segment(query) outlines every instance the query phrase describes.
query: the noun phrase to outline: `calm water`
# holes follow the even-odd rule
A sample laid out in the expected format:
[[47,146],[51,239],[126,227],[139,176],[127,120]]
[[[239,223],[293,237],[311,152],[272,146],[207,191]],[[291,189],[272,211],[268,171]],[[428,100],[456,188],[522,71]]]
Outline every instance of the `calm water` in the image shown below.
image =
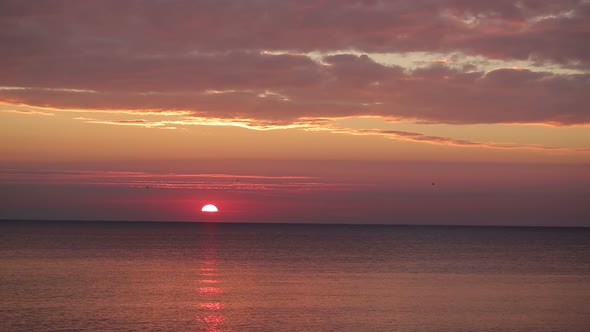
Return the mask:
[[590,330],[590,229],[350,226],[229,224],[2,222],[0,228],[0,329],[9,331],[78,330],[119,331],[138,330],[188,331],[584,331]]

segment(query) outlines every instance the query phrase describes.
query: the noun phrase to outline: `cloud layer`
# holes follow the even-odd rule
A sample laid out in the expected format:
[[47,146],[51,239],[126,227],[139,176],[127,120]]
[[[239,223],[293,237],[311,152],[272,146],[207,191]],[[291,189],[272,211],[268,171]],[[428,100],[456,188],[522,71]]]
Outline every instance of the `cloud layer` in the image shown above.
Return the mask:
[[[590,1],[405,1],[401,2],[363,1],[260,1],[245,2],[218,1],[137,1],[49,2],[3,1],[0,5],[0,87],[0,102],[63,109],[150,111],[156,112],[178,110],[200,117],[253,119],[268,123],[287,124],[306,118],[370,115],[454,124],[477,123],[547,123],[565,125],[590,123],[590,75],[588,71],[590,64]],[[476,64],[459,67],[441,61],[411,70],[400,64],[385,65],[374,61],[372,53],[403,53],[417,51],[467,54],[506,61],[527,60],[535,70],[510,67],[481,71]],[[560,73],[544,70],[542,64],[557,65],[578,71],[574,73]]]
[[523,1],[499,0],[493,2],[480,0],[420,0],[414,1],[338,0],[281,1],[267,0],[245,2],[220,0],[192,1],[118,1],[50,2],[42,4],[29,1],[2,1],[3,40],[12,42],[13,55],[31,55],[31,50],[47,54],[146,54],[150,55],[192,52],[213,52],[242,50],[277,49],[303,51],[331,51],[353,49],[370,52],[435,51],[460,50],[469,53],[506,58],[527,58],[533,56],[543,59],[563,62],[571,60],[587,63],[590,52],[586,39],[590,23],[590,4],[583,0],[527,0]]

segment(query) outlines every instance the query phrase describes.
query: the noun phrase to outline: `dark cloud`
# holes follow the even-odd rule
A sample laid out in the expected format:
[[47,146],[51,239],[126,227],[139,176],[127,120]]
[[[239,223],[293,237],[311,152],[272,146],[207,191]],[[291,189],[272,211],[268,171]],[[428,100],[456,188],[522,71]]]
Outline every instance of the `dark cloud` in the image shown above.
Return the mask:
[[590,58],[590,48],[586,42],[590,29],[590,4],[585,1],[544,0],[540,1],[435,0],[399,1],[281,1],[268,0],[242,2],[217,0],[203,1],[129,1],[39,2],[11,0],[0,4],[0,37],[3,54],[34,56],[53,54],[120,54],[176,54],[194,51],[207,52],[220,52],[240,50],[269,50],[328,51],[354,49],[366,52],[446,51],[454,50],[500,58],[526,59],[532,56],[558,62],[579,61],[587,63]]
[[1,63],[2,75],[0,79],[0,85],[13,86],[110,91],[160,92],[169,91],[181,92],[211,89],[241,89],[280,88],[292,86],[312,84],[320,79],[320,70],[312,60],[306,56],[286,55],[267,55],[256,53],[233,52],[221,55],[201,55],[177,57],[130,57],[110,55],[106,56],[84,56],[42,57],[33,61],[16,59]]
[[[177,111],[187,111],[194,115],[227,118],[236,117],[286,123],[302,118],[366,115],[416,119],[422,121],[453,123],[520,123],[543,122],[568,125],[590,123],[590,100],[587,93],[590,89],[590,74],[559,74],[507,68],[484,72],[465,72],[440,64],[405,72],[401,67],[379,65],[367,57],[347,54],[325,57],[321,64],[306,57],[295,55],[244,54],[202,57],[192,67],[172,62],[149,72],[138,71],[133,66],[115,65],[116,70],[109,72],[107,66],[95,74],[91,71],[72,72],[67,78],[68,83],[32,72],[27,79],[47,88],[0,89],[0,100],[9,103],[68,109]],[[0,78],[7,86],[11,79]],[[89,89],[93,91],[77,90],[73,88]]]

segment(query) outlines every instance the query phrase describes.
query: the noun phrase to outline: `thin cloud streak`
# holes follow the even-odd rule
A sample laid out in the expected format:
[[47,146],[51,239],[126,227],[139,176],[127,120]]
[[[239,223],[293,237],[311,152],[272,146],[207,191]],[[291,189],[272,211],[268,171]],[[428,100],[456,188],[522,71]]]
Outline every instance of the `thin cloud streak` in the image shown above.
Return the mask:
[[234,179],[255,179],[278,180],[300,180],[313,179],[316,177],[304,176],[278,176],[256,175],[233,174],[213,173],[157,173],[129,171],[113,171],[91,170],[53,170],[31,171],[25,171],[18,169],[0,169],[0,178],[7,176],[11,178],[15,175],[22,175],[24,180],[33,177],[53,177],[78,179],[83,178],[152,178],[156,177],[177,178]]
[[132,126],[148,128],[169,129],[173,130],[179,128],[172,126],[167,126],[165,121],[149,121],[144,119],[126,120],[116,120],[112,121],[106,120],[101,120],[92,118],[80,117],[76,117],[75,120],[80,120],[86,123],[99,124],[104,124],[120,126]]
[[350,190],[369,185],[322,181],[318,178],[306,176],[275,176],[232,174],[193,174],[171,173],[130,172],[112,171],[78,171],[74,170],[36,171],[24,172],[20,170],[0,169],[0,185],[56,185],[60,186],[119,187],[141,188],[146,190],[153,189],[207,190],[236,192],[253,191],[294,192],[317,191],[333,191]]
[[76,118],[89,123],[113,125],[128,125],[152,128],[177,129],[179,127],[171,127],[168,125],[183,126],[232,126],[257,130],[269,130],[300,129],[308,131],[324,131],[337,134],[342,134],[362,136],[380,136],[396,140],[430,144],[470,148],[507,149],[517,149],[551,151],[580,152],[587,152],[589,149],[579,149],[555,146],[549,146],[537,144],[521,144],[501,142],[481,142],[429,135],[421,133],[392,130],[366,129],[354,129],[336,126],[332,124],[335,119],[324,118],[312,119],[306,119],[306,122],[297,123],[290,125],[270,124],[264,124],[252,125],[258,121],[251,119],[236,119],[232,120],[218,119],[206,119],[208,118],[195,119],[189,118],[185,120],[159,121],[135,120],[100,120],[81,118]]
[[176,126],[229,126],[261,131],[288,129],[301,129],[310,128],[318,124],[326,122],[326,119],[303,119],[298,122],[290,124],[283,124],[275,122],[266,122],[254,119],[240,119],[238,118],[232,119],[197,117],[188,117],[182,120],[147,120],[143,119],[129,120],[104,120],[92,118],[78,117],[75,120],[80,120],[86,123],[111,125],[122,126],[134,126],[148,128],[171,129],[180,129]]
[[531,150],[554,151],[579,152],[588,152],[590,149],[579,149],[560,147],[547,146],[534,144],[522,144],[491,142],[481,142],[457,139],[452,138],[428,135],[420,133],[391,130],[363,129],[354,129],[339,127],[329,127],[325,128],[316,128],[313,130],[327,131],[340,134],[375,136],[380,136],[392,139],[406,141],[440,145],[473,148],[473,147],[495,149],[522,149]]
[[28,110],[11,109],[5,110],[1,110],[0,108],[0,112],[11,113],[21,114],[26,115],[32,115],[51,116],[55,116],[55,114],[54,113],[38,111]]

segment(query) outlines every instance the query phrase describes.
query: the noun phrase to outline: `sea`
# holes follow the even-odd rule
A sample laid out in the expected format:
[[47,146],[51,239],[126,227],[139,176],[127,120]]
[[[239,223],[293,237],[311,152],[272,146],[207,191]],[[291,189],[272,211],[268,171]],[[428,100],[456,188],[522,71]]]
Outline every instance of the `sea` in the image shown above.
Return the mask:
[[349,225],[171,223],[140,222],[2,221],[0,225],[0,331],[590,331],[590,228],[476,227]]

